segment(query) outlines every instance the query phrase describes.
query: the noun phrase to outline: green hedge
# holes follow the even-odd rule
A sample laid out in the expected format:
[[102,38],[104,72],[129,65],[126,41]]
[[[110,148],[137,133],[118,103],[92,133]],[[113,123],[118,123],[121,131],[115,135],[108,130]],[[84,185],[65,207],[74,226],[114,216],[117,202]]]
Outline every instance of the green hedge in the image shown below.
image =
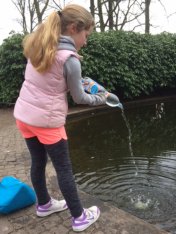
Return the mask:
[[84,58],[82,64],[83,74],[91,77],[97,80],[108,89],[117,93],[121,93],[123,98],[134,98],[145,94],[149,95],[155,91],[164,87],[171,88],[176,87],[176,35],[170,34],[148,35],[118,31],[111,31],[113,32],[94,33],[89,40],[88,46],[81,51]]
[[[89,39],[87,47],[83,48],[79,53],[83,55],[82,68],[83,76],[89,76],[97,81],[109,90],[117,94],[122,98],[136,98],[145,95],[150,95],[159,90],[166,88],[176,88],[176,35],[171,34],[148,35],[129,32],[117,31],[116,31],[98,33],[94,32]],[[5,40],[0,47],[0,103],[14,103],[17,97],[24,78],[23,78],[26,61],[22,53],[21,43],[24,35],[18,34],[14,34]]]
[[21,85],[24,79],[24,70],[26,62],[26,60],[23,55],[22,48],[21,44],[22,42],[23,35],[19,34],[14,34],[8,38],[4,40],[3,44],[0,47],[0,103],[3,104],[10,104],[15,102],[15,101],[18,96]]

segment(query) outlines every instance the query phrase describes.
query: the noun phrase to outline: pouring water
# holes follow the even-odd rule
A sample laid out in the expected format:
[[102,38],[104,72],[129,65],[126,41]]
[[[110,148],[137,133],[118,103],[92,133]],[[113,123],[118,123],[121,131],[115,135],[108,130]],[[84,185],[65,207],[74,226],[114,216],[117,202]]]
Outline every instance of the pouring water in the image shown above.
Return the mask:
[[138,168],[135,161],[132,147],[132,139],[131,141],[132,135],[131,130],[129,122],[126,117],[125,112],[124,114],[124,109],[122,104],[119,100],[119,98],[115,95],[110,93],[108,97],[107,98],[106,104],[111,107],[117,107],[121,109],[122,113],[122,117],[124,121],[128,131],[128,142],[130,154],[133,160],[133,164],[134,164],[136,170],[135,175],[136,177],[138,174]]

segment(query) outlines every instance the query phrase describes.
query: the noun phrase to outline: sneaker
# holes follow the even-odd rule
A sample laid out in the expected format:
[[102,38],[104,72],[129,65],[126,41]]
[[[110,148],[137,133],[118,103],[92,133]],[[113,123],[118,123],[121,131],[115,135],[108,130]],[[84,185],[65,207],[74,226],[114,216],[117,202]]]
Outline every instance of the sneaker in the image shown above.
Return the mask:
[[59,201],[52,198],[51,199],[47,204],[39,206],[40,205],[37,205],[36,212],[37,216],[42,217],[44,217],[56,212],[62,211],[68,208],[65,200],[61,200]]
[[91,207],[87,209],[84,209],[84,210],[82,214],[79,218],[72,218],[72,225],[73,231],[78,232],[84,231],[86,229],[95,222],[96,222],[100,215],[100,211],[98,207],[94,206]]

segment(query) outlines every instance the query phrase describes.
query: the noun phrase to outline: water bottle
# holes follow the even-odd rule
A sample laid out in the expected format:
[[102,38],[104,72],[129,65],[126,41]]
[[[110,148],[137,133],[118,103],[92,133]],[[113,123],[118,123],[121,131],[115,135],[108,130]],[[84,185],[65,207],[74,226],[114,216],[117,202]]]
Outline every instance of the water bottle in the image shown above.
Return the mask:
[[102,86],[96,82],[92,79],[88,77],[84,77],[86,78],[82,78],[82,83],[85,91],[91,94],[102,93],[100,92],[105,93],[106,97],[107,97],[106,104],[112,107],[120,107],[118,108],[123,109],[123,105],[120,102],[118,97],[114,94],[110,93]]
[[104,92],[106,91],[104,87],[99,84],[92,79],[88,77],[84,77],[86,78],[82,78],[82,83],[85,91],[91,94],[95,94],[99,92]]
[[118,108],[123,109],[123,106],[121,102],[120,104],[119,98],[114,94],[108,92],[107,97],[106,104],[111,107],[120,107]]

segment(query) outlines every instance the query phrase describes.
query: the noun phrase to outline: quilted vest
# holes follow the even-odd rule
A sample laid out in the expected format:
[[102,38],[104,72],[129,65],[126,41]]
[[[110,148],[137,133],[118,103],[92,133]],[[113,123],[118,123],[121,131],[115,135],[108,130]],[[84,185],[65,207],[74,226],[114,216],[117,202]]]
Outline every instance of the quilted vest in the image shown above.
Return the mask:
[[19,120],[32,126],[42,127],[47,128],[54,128],[63,126],[65,123],[68,110],[67,93],[67,86],[66,81],[63,75],[64,64],[71,55],[76,56],[79,60],[79,55],[72,51],[66,50],[58,50],[56,54],[56,58],[54,63],[49,71],[43,74],[37,72],[30,62],[28,61],[25,72],[25,81],[24,81],[18,98],[15,105],[14,112],[14,117]]

